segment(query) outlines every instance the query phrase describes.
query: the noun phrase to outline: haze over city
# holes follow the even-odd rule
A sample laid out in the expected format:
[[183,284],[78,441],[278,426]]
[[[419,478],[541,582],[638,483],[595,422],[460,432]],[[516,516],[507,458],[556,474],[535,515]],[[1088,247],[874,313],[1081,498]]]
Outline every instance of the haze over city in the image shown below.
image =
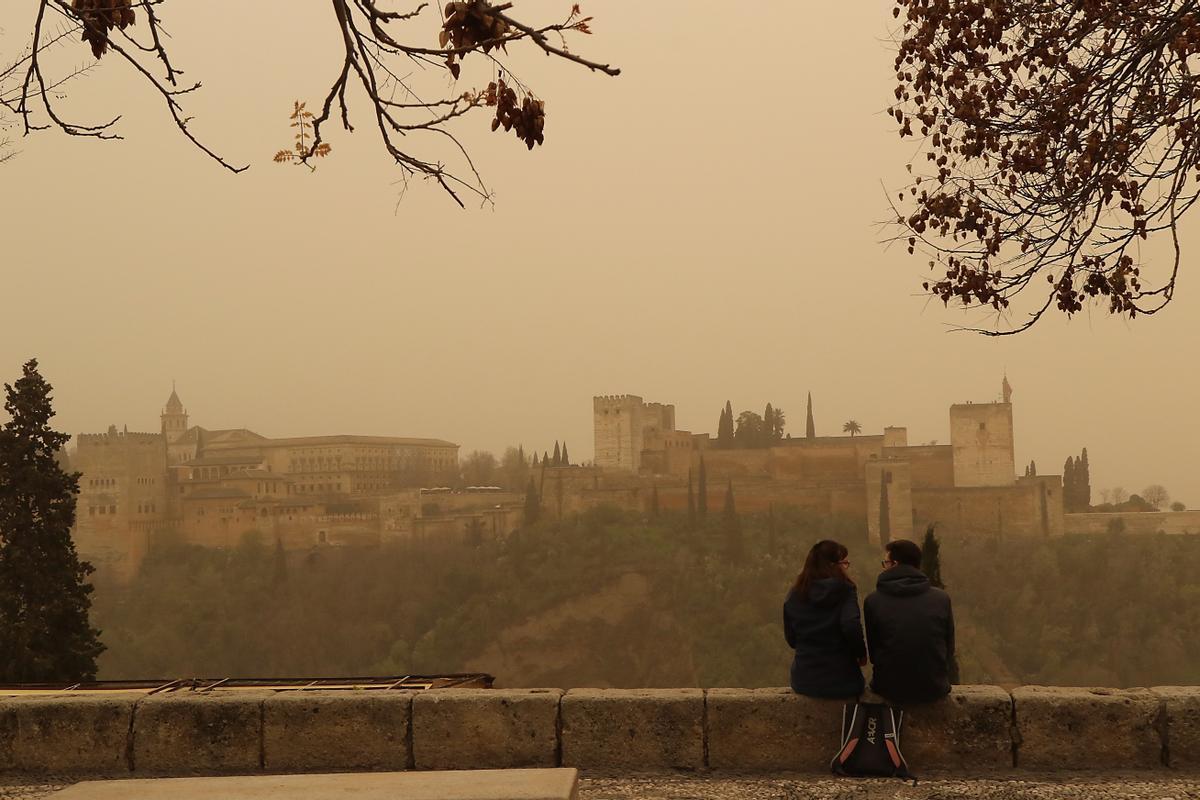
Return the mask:
[[[56,388],[57,423],[70,433],[104,431],[109,424],[151,430],[174,379],[198,425],[248,428],[270,436],[352,433],[434,436],[495,453],[519,443],[539,452],[564,439],[580,461],[590,457],[590,396],[626,392],[677,404],[680,428],[712,432],[727,398],[738,409],[773,403],[787,411],[793,432],[811,390],[820,433],[836,434],[850,418],[871,432],[906,424],[914,441],[948,440],[946,405],[993,398],[1006,371],[1015,390],[1018,461],[1059,473],[1065,458],[1089,447],[1094,487],[1165,485],[1179,501],[1200,504],[1200,477],[1194,467],[1200,424],[1191,410],[1199,387],[1188,349],[1200,301],[1185,271],[1174,304],[1157,317],[1130,322],[1087,310],[1069,323],[1053,318],[1024,335],[991,340],[951,328],[992,322],[987,313],[965,313],[920,296],[921,261],[880,245],[889,211],[884,187],[900,183],[910,150],[883,111],[891,100],[888,2],[774,10],[771,24],[790,32],[788,47],[761,47],[758,15],[680,14],[671,5],[601,4],[589,8],[597,34],[578,43],[624,70],[613,80],[573,70],[544,70],[537,82],[548,103],[548,143],[531,154],[475,125],[463,134],[497,199],[494,207],[459,209],[432,185],[416,181],[402,198],[369,126],[333,134],[334,152],[314,173],[270,164],[270,154],[288,142],[287,116],[293,98],[317,102],[338,52],[328,36],[259,64],[256,39],[278,16],[271,3],[238,8],[238,27],[205,8],[172,8],[180,64],[205,86],[191,101],[195,129],[248,173],[228,175],[177,136],[154,98],[113,62],[81,78],[63,102],[82,117],[121,113],[122,142],[95,142],[49,133],[17,140],[18,157],[4,165],[0,217],[10,234],[3,265],[7,302],[0,342],[0,372],[11,377],[33,355]],[[0,45],[15,51],[28,23],[23,5],[0,9]],[[325,9],[289,7],[283,26],[295,37],[323,29]],[[540,56],[515,54],[517,66],[541,66]],[[1191,218],[1183,226],[1186,246],[1198,229]]]

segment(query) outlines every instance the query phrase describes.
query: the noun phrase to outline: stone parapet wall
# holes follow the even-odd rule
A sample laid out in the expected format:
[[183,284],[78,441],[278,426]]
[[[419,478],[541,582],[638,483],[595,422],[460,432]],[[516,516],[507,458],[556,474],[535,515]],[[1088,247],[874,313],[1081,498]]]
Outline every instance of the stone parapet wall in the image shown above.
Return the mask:
[[[744,772],[825,772],[838,745],[842,703],[800,697],[785,689],[599,689],[447,690],[419,692],[377,691],[208,692],[155,695],[118,694],[0,698],[0,773],[93,777],[276,773],[424,769],[472,769],[564,766],[606,771],[726,770]],[[960,686],[944,701],[906,709],[901,745],[915,772],[934,772],[1200,770],[1200,686],[1124,690],[1084,688]]]

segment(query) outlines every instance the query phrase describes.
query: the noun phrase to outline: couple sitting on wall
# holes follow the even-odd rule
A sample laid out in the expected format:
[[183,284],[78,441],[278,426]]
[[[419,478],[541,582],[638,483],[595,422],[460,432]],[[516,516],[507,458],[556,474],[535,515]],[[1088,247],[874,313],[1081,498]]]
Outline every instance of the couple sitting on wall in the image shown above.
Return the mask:
[[[785,637],[795,653],[791,671],[791,687],[796,693],[813,697],[845,699],[860,696],[865,686],[862,670],[869,658],[873,668],[871,689],[895,705],[934,701],[950,693],[950,671],[954,650],[954,624],[949,595],[932,585],[920,568],[922,554],[919,545],[901,539],[888,543],[875,591],[866,597],[861,618],[856,587],[849,574],[848,548],[827,539],[813,546],[784,606]],[[866,640],[863,635],[862,617],[865,617]]]

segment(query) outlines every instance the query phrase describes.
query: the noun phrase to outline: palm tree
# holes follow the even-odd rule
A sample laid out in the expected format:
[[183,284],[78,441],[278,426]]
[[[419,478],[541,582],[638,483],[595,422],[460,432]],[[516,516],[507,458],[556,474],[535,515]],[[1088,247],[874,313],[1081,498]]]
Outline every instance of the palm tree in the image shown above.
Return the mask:
[[849,420],[843,426],[843,432],[848,432],[852,437],[860,433],[862,429],[861,424],[854,420]]

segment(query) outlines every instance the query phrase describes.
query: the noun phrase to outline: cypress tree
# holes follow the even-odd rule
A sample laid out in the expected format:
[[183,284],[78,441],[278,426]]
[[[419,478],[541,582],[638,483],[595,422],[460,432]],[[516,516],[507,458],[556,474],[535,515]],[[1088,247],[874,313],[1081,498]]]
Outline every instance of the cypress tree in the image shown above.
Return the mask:
[[724,409],[722,412],[718,428],[717,437],[717,445],[722,448],[729,448],[733,446],[734,432],[734,418],[731,403],[728,399]]
[[527,488],[524,509],[524,521],[525,525],[532,525],[536,523],[540,515],[540,503],[537,490],[532,476],[530,476],[529,482]]
[[1081,462],[1081,468],[1079,476],[1079,496],[1080,510],[1086,512],[1090,509],[1091,503],[1090,468],[1088,462],[1088,456],[1086,447],[1082,449]]
[[688,476],[687,507],[688,521],[689,527],[694,528],[696,521],[696,510],[695,495],[693,485],[693,472],[689,467]]
[[558,441],[556,440],[554,447],[553,455],[552,466],[557,467],[561,466],[561,453]]
[[813,413],[813,408],[811,392],[810,391],[807,398],[806,431],[806,438],[812,439],[815,438],[815,427]]
[[773,502],[768,505],[768,512],[766,536],[767,554],[773,557],[776,547],[776,522],[774,513]]
[[740,560],[743,554],[743,546],[740,522],[736,511],[734,493],[731,478],[728,482],[722,518],[729,556],[734,560]]
[[774,438],[775,422],[775,413],[772,404],[768,402],[764,411],[762,432],[761,433],[762,439],[760,446],[768,446]]
[[882,547],[890,542],[890,505],[888,493],[888,480],[889,474],[885,471],[881,471],[881,484],[879,506],[879,527],[880,543]]
[[570,462],[567,449],[567,445],[565,441],[564,442],[562,448],[561,466],[570,466]]
[[[931,524],[927,528],[922,545],[922,560],[921,569],[929,579],[931,585],[940,589],[945,589],[940,566],[940,543],[935,534],[935,525]],[[950,683],[956,685],[960,683],[960,676],[956,653],[951,655],[948,670]]]
[[105,650],[89,621],[92,587],[87,580],[94,567],[78,558],[70,533],[75,520],[79,473],[66,473],[57,462],[58,454],[70,437],[51,428],[51,387],[38,372],[36,359],[25,363],[22,376],[12,385],[5,384],[5,409],[12,419],[0,429],[0,682],[76,682],[96,679],[96,658]]
[[707,481],[706,465],[703,456],[701,456],[699,465],[698,488],[698,502],[697,506],[699,515],[704,518],[708,512]]
[[1063,494],[1064,510],[1068,513],[1073,513],[1075,510],[1075,504],[1074,500],[1076,491],[1075,488],[1074,467],[1072,458],[1068,457],[1064,465],[1063,476]]
[[538,457],[535,451],[532,458],[531,467],[534,468],[538,467],[539,462],[538,461]]
[[526,457],[523,449],[523,445],[518,445],[518,454],[520,462],[523,467],[527,465]]
[[274,587],[278,588],[287,584],[288,580],[288,573],[286,555],[281,538],[277,537],[274,555],[272,583]]
[[1035,461],[1031,460],[1030,465],[1030,477],[1037,477],[1037,469]]

